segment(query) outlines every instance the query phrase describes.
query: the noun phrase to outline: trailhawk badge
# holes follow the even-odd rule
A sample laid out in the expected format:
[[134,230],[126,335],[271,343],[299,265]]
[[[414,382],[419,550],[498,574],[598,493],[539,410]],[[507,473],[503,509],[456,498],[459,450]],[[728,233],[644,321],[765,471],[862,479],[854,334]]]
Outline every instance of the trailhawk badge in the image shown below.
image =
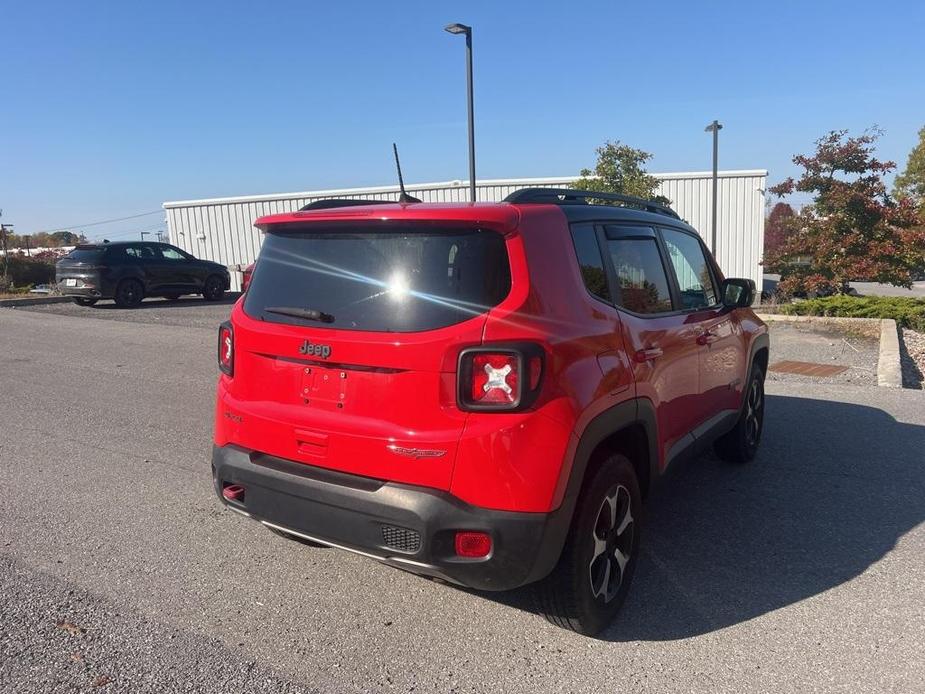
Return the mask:
[[300,354],[311,356],[319,356],[323,358],[327,358],[331,355],[332,351],[331,347],[329,345],[319,344],[312,344],[309,340],[305,340],[299,349]]
[[416,459],[427,458],[435,458],[444,456],[447,451],[438,449],[423,449],[411,447],[404,447],[393,444],[391,444],[386,447],[395,454]]

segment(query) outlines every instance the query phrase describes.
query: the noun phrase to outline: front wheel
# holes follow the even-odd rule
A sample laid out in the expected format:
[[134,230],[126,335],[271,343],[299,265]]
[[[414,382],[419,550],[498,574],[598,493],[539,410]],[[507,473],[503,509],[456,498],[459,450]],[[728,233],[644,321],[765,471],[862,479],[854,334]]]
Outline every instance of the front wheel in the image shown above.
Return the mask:
[[593,637],[611,623],[626,598],[637,561],[640,538],[642,501],[637,478],[631,460],[620,454],[612,454],[603,460],[584,486],[561,558],[552,573],[535,587],[538,608],[551,623]]
[[207,278],[203,288],[202,296],[208,301],[218,301],[223,297],[224,291],[224,283],[221,277],[213,275]]
[[720,458],[730,462],[743,463],[751,461],[755,456],[762,437],[765,398],[764,385],[764,373],[760,366],[754,365],[745,391],[743,405],[737,422],[734,428],[715,442],[714,449]]
[[98,299],[94,298],[78,297],[73,297],[73,302],[80,306],[87,307],[91,307],[97,303]]

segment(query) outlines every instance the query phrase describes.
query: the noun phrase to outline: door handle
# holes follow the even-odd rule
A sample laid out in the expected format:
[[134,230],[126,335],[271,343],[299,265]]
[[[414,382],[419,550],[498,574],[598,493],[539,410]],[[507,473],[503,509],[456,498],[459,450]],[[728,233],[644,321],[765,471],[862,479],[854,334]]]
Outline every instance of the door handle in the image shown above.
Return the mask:
[[643,363],[654,360],[663,355],[663,349],[655,347],[651,347],[649,348],[641,349],[636,352],[634,356],[636,362]]

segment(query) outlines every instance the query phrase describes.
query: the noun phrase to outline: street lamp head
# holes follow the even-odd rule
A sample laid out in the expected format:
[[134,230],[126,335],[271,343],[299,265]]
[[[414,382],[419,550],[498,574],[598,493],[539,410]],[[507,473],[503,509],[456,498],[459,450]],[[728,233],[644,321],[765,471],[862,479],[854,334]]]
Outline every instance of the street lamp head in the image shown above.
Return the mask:
[[705,127],[704,132],[711,132],[720,130],[724,127],[722,124],[715,120],[711,123]]
[[446,26],[444,30],[452,34],[462,34],[471,35],[471,27],[460,23],[454,23]]

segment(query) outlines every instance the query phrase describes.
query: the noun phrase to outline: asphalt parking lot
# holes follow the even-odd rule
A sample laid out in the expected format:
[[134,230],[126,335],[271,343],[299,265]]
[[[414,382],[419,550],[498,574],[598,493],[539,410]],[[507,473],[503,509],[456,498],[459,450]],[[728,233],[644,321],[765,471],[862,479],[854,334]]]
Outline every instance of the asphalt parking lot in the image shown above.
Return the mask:
[[675,471],[656,489],[648,505],[643,554],[624,612],[601,641],[558,630],[533,613],[524,594],[490,595],[457,590],[335,550],[310,548],[276,537],[258,525],[221,508],[212,496],[209,459],[215,364],[215,328],[230,307],[191,301],[130,311],[62,305],[0,311],[0,691],[241,692],[273,691],[558,692],[925,691],[925,392],[862,386],[769,382],[764,446],[754,464],[735,468],[708,457]]

